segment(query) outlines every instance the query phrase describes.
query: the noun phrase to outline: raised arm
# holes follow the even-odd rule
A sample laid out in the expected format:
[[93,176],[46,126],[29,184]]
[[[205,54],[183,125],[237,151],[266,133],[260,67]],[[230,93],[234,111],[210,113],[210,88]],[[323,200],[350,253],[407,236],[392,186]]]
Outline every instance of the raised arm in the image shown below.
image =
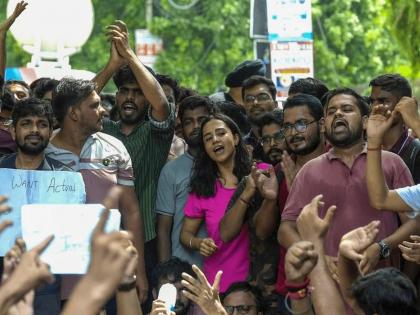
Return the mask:
[[412,129],[417,136],[420,136],[420,116],[418,103],[416,99],[408,97],[402,97],[395,107],[393,114],[400,114],[402,117],[406,126]]
[[26,1],[19,1],[16,6],[13,13],[4,21],[0,25],[0,76],[4,77],[5,75],[5,71],[7,59],[6,46],[6,36],[8,31],[15,21],[18,16],[23,12],[28,4]]
[[373,108],[371,116],[369,117],[367,131],[368,138],[366,178],[369,198],[371,206],[377,209],[396,211],[408,211],[412,210],[401,198],[396,191],[388,189],[383,172],[381,157],[381,150],[384,136],[387,130],[392,126],[393,120],[391,113],[384,105],[378,105]]
[[170,109],[166,97],[160,85],[148,69],[144,66],[131,48],[129,44],[127,27],[123,21],[115,21],[113,25],[108,26],[107,31],[107,35],[112,42],[114,43],[118,53],[127,63],[133,72],[140,87],[151,106],[151,113],[154,120],[159,121],[164,121],[169,117]]
[[359,265],[363,258],[363,252],[374,243],[377,233],[378,235],[379,229],[380,221],[373,221],[367,225],[351,231],[343,236],[340,243],[339,250],[338,269],[340,281],[339,283],[342,294],[348,304],[359,314],[359,308],[352,293],[351,287],[354,282],[360,276],[359,269]]
[[253,178],[250,174],[239,184],[237,189],[231,199],[228,206],[228,210],[226,212],[219,225],[220,235],[221,239],[225,242],[228,242],[238,236],[241,230],[246,218],[246,214],[249,207],[253,206],[253,199],[256,189],[255,183]]
[[297,228],[303,240],[309,241],[313,244],[319,256],[318,263],[312,271],[310,275],[311,283],[314,288],[312,296],[315,312],[317,315],[328,314],[345,314],[344,304],[339,291],[336,286],[334,281],[330,274],[325,257],[324,246],[324,238],[332,221],[332,219],[336,210],[335,206],[330,207],[322,220],[319,216],[318,209],[324,205],[322,201],[322,195],[317,195],[308,205],[304,207],[300,215],[297,220]]

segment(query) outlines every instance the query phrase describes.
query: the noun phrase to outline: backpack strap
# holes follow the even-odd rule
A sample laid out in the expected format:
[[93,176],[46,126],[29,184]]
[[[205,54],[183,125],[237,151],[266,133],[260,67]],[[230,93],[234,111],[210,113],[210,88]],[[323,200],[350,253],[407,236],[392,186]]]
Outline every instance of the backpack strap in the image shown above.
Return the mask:
[[[409,168],[411,173],[415,175],[416,161],[417,156],[420,152],[420,140],[418,139],[414,139],[404,150],[402,155],[401,156],[404,161]],[[420,167],[420,165],[417,166]]]

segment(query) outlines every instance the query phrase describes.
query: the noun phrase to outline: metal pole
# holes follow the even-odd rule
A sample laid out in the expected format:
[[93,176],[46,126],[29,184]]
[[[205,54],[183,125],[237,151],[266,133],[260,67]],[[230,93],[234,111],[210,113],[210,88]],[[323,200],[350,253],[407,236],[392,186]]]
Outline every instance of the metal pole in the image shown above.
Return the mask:
[[146,17],[145,15],[147,27],[149,30],[151,26],[151,22],[153,17],[153,0],[146,0],[146,8],[145,13],[146,11]]

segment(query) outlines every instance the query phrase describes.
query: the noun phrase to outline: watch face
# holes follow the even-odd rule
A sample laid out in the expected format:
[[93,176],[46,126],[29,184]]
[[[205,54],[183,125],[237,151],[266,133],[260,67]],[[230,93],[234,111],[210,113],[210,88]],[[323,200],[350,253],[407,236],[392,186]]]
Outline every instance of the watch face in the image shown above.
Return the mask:
[[382,255],[385,259],[386,258],[390,256],[390,249],[387,245],[384,249],[383,247]]

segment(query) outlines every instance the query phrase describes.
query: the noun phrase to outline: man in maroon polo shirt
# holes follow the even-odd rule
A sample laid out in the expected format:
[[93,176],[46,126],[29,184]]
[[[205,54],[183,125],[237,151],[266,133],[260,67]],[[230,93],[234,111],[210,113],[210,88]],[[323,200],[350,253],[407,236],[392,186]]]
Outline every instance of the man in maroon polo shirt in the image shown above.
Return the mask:
[[[287,224],[294,229],[288,229],[289,237],[280,240],[281,244],[288,248],[293,242],[301,240],[296,228],[295,222],[303,207],[307,204],[317,195],[322,194],[325,205],[320,211],[320,217],[324,216],[327,209],[332,205],[336,205],[338,209],[325,239],[325,247],[326,255],[336,257],[340,240],[344,234],[358,227],[363,226],[374,220],[380,220],[381,224],[377,239],[364,253],[364,257],[360,263],[361,270],[365,273],[375,268],[379,261],[383,259],[383,265],[392,265],[398,267],[399,255],[395,250],[400,243],[405,240],[418,228],[415,220],[411,220],[405,215],[401,215],[389,212],[381,212],[369,206],[365,177],[366,163],[366,153],[369,148],[365,148],[364,132],[368,116],[368,107],[361,96],[351,89],[344,88],[329,91],[324,100],[326,137],[333,147],[328,152],[306,163],[296,177],[291,188],[287,202],[283,211],[281,225]],[[388,152],[384,152],[383,157],[384,173],[387,184],[392,189],[411,185],[413,181],[408,169],[402,160],[395,154]],[[399,218],[402,224],[399,228]]]

